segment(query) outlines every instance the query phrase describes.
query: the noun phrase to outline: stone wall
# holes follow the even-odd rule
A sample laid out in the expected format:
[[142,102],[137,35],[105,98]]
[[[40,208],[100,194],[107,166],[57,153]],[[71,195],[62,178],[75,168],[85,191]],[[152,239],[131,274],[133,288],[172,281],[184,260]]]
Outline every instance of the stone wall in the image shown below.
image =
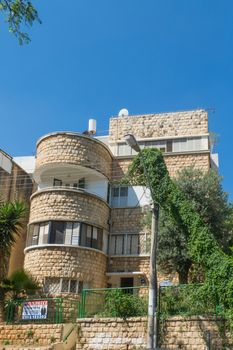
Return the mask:
[[[175,177],[179,171],[186,167],[190,167],[191,166],[195,168],[200,169],[207,172],[210,168],[210,157],[209,152],[198,152],[200,153],[170,154],[164,154],[164,159],[168,170],[171,177]],[[112,178],[113,182],[120,182],[123,176],[125,176],[128,170],[128,168],[132,160],[132,158],[125,157],[120,159],[114,159],[112,167]]]
[[192,167],[196,169],[199,169],[205,172],[207,172],[210,168],[210,157],[209,153],[203,153],[199,152],[201,153],[196,153],[169,155],[165,155],[164,157],[167,168],[171,177],[176,177],[179,171],[180,171],[184,168],[188,167]]
[[79,329],[76,350],[86,349],[89,350],[112,350],[110,349],[119,350],[127,350],[140,349],[145,348],[146,340],[146,334],[147,320],[144,318],[132,318],[127,320],[127,322],[121,319],[116,319],[107,318],[103,319],[84,319],[78,320]]
[[71,220],[84,222],[99,226],[108,230],[109,207],[106,202],[95,196],[78,190],[64,189],[60,189],[52,188],[54,189],[42,190],[35,193],[31,198],[30,223],[49,220],[62,220],[67,221]]
[[[102,253],[90,248],[55,246],[44,247],[28,248],[25,255],[25,262],[24,266],[27,271],[29,271],[42,285],[45,277],[62,277],[76,279],[90,283],[92,288],[104,288],[106,285],[106,278],[105,274],[106,270],[106,256]],[[67,294],[63,295],[67,297]]]
[[[146,285],[148,285],[150,262],[150,257],[148,256],[143,256],[133,257],[127,256],[129,257],[120,256],[122,257],[117,257],[111,256],[109,259],[108,268],[108,272],[118,272],[122,271],[127,272],[133,272],[137,271],[137,272],[141,271],[141,275],[135,276],[134,275],[135,282],[135,286],[140,286],[141,282],[140,281],[141,277],[145,277],[146,279]],[[166,275],[159,272],[157,274],[158,283],[165,280],[169,280],[175,282],[177,282],[177,276],[174,272],[174,274],[168,274]]]
[[134,208],[115,208],[111,210],[111,219],[112,223],[111,228],[111,232],[115,234],[120,233],[128,233],[141,234],[146,232],[150,233],[150,229],[148,230],[143,223],[143,219],[147,213],[143,212],[143,211],[141,207],[136,207]]
[[223,319],[217,318],[208,318],[200,316],[196,317],[192,317],[185,318],[183,317],[175,317],[171,318],[165,322],[161,324],[160,336],[160,340],[162,344],[165,348],[172,349],[197,350],[207,350],[207,335],[210,331],[211,345],[211,350],[233,349],[233,340],[230,336],[229,333],[225,332],[225,324]]
[[[105,319],[84,319],[78,320],[78,337],[76,350],[80,350],[84,349],[89,350],[127,350],[146,349],[147,318],[129,318],[126,322],[121,319],[107,318]],[[232,349],[229,337],[224,339],[221,329],[224,329],[224,321],[205,318],[201,317],[192,318],[187,319],[181,318],[174,318],[167,321],[162,325],[162,330],[159,335],[160,343],[160,347],[168,349],[199,350],[206,350],[206,332],[210,331],[212,336],[212,345],[211,350],[215,350]]]
[[63,326],[60,324],[27,324],[23,325],[0,325],[0,349],[7,348],[6,345],[25,346],[29,346],[33,344],[34,347],[47,345],[52,344],[56,342],[60,342],[61,339]]
[[204,110],[193,110],[195,111],[190,111],[166,113],[145,115],[140,115],[124,117],[111,118],[110,121],[109,133],[111,141],[122,140],[127,133],[135,134],[133,135],[137,138],[151,138],[179,136],[200,135],[208,133],[208,113]]
[[107,147],[99,141],[91,137],[75,133],[67,133],[56,133],[45,136],[40,139],[37,144],[37,150],[36,171],[46,166],[49,166],[65,164],[72,164],[94,169],[100,172],[110,179],[111,173],[111,165],[112,157]]

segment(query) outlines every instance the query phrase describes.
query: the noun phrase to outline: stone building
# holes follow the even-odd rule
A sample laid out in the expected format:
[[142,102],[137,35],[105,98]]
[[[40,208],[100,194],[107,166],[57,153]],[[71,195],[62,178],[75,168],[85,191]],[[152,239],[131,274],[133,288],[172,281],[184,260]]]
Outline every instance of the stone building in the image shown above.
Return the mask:
[[[15,237],[16,241],[11,250],[11,254],[9,260],[7,271],[9,275],[15,270],[18,269],[23,268],[24,262],[24,250],[26,242],[27,226],[29,214],[29,207],[30,197],[32,193],[33,189],[33,181],[30,175],[24,170],[14,161],[12,157],[2,150],[0,150],[0,201],[4,202],[13,201],[20,201],[25,203],[28,208],[27,212],[24,218],[22,228],[19,230],[21,231],[20,235]],[[0,269],[1,267],[1,256],[0,258]]]
[[33,175],[38,189],[31,195],[27,240],[24,267],[41,282],[45,295],[69,295],[73,297],[84,288],[123,287],[137,286],[147,284],[149,269],[150,234],[143,223],[142,218],[150,204],[150,192],[141,186],[124,186],[121,182],[135,153],[125,142],[124,134],[133,133],[141,147],[157,147],[162,151],[170,174],[174,177],[183,167],[192,166],[207,171],[216,164],[216,157],[211,156],[208,126],[208,115],[205,110],[133,116],[122,113],[117,117],[110,118],[109,136],[95,137],[89,133],[63,132],[51,133],[40,138],[37,143],[36,163]]

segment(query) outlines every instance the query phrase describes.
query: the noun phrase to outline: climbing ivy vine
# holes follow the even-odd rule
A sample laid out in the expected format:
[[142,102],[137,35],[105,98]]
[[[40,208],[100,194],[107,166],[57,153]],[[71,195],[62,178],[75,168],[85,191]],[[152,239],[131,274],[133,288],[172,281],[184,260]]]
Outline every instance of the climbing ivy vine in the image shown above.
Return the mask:
[[216,305],[220,305],[223,315],[229,317],[232,324],[233,308],[233,256],[225,254],[220,247],[211,232],[208,226],[205,225],[200,216],[191,203],[185,196],[185,195],[170,178],[162,153],[156,149],[143,149],[133,161],[129,168],[126,181],[133,185],[146,185],[147,181],[143,169],[142,157],[148,172],[152,189],[152,198],[162,207],[164,211],[178,227],[183,227],[185,233],[187,231],[188,250],[191,258],[198,264],[202,266],[204,272],[205,282],[202,288],[202,297],[209,301],[210,297]]

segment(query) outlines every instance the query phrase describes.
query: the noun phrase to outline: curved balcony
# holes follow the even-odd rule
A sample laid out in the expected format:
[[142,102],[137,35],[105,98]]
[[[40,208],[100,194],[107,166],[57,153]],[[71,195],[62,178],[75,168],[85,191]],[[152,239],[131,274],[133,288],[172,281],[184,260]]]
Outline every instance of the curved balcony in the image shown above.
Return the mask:
[[71,188],[55,187],[42,189],[36,192],[31,196],[31,202],[29,223],[43,222],[52,220],[65,221],[77,221],[86,223],[95,226],[100,227],[108,231],[109,207],[105,201],[99,197],[84,190]]
[[47,294],[58,295],[64,293],[68,293],[73,296],[79,292],[79,288],[81,285],[96,288],[102,288],[106,286],[106,268],[107,258],[105,254],[96,250],[79,247],[66,247],[52,246],[46,245],[48,246],[34,247],[28,247],[25,251],[25,260],[24,267],[32,276],[36,278],[43,288],[44,293]]
[[34,175],[37,182],[40,182],[43,173],[49,169],[66,167],[67,166],[78,166],[84,168],[89,168],[94,170],[99,173],[103,174],[108,180],[111,176],[111,168],[112,156],[107,146],[98,140],[82,134],[67,132],[58,132],[46,135],[37,141],[37,152],[36,167]]

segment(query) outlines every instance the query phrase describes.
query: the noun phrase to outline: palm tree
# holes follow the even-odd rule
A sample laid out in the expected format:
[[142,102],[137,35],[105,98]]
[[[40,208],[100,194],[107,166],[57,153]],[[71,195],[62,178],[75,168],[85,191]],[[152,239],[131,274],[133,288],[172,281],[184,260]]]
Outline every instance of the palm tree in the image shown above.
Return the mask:
[[0,292],[3,296],[2,301],[2,305],[12,309],[14,315],[19,305],[22,305],[22,300],[18,299],[23,299],[30,295],[34,295],[36,291],[40,288],[38,284],[26,271],[22,270],[17,270],[13,272],[9,278],[4,278],[0,284]]
[[19,202],[10,202],[6,203],[0,202],[0,280],[5,276],[7,265],[8,260],[10,253],[11,248],[15,241],[16,236],[20,234],[20,230],[22,227],[22,220],[25,214],[26,210],[25,205]]
[[[22,227],[22,220],[25,214],[26,210],[25,205],[19,202],[7,202],[9,203],[0,202],[0,283],[6,275],[7,269],[7,265],[12,245],[15,243],[15,239],[17,235],[20,235],[20,230]],[[4,295],[5,295],[2,289],[0,289],[0,322],[3,317]]]
[[15,270],[17,271],[13,272],[9,278],[5,278],[0,284],[0,289],[2,289],[5,295],[7,293],[9,298],[14,299],[25,298],[26,296],[35,294],[36,291],[40,288],[38,284],[26,271],[22,270]]

